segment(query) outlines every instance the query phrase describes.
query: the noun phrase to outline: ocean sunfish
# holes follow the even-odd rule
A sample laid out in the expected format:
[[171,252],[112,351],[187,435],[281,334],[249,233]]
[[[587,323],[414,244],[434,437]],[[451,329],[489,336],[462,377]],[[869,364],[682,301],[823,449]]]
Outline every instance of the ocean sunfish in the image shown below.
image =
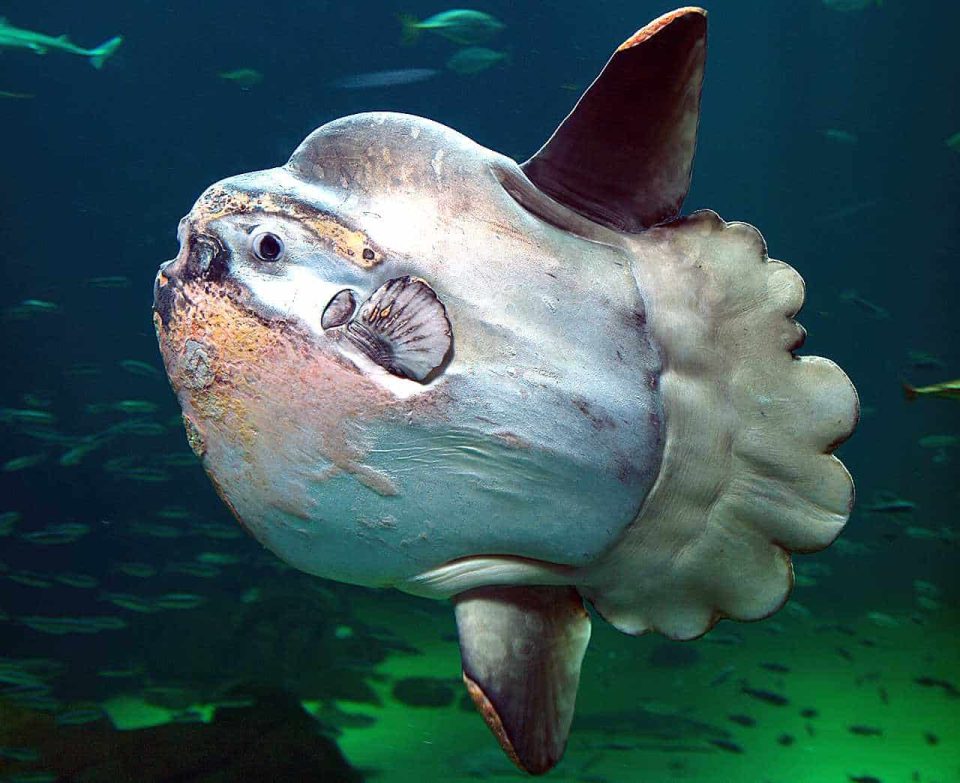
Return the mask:
[[659,631],[672,639],[695,639],[724,617],[755,620],[779,610],[793,585],[790,553],[818,551],[835,540],[851,512],[853,481],[832,451],[851,434],[858,417],[858,397],[846,375],[828,359],[795,355],[806,333],[793,319],[803,303],[804,282],[789,265],[770,259],[758,230],[707,211],[677,217],[691,177],[705,58],[706,13],[687,7],[662,16],[623,43],[543,148],[521,165],[430,119],[383,111],[335,119],[310,134],[282,167],[227,178],[206,189],[179,227],[180,252],[156,275],[154,320],[167,372],[181,404],[188,439],[224,502],[253,537],[294,567],[325,578],[453,601],[466,687],[503,748],[522,769],[539,774],[556,765],[566,745],[590,623],[585,603],[626,634]]

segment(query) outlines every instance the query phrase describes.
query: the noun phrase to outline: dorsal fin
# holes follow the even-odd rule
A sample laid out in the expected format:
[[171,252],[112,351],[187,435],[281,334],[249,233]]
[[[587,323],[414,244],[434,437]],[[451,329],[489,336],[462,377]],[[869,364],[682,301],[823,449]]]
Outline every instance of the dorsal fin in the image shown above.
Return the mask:
[[676,216],[689,187],[696,138],[706,47],[706,11],[687,6],[659,17],[622,44],[547,143],[521,167],[532,182],[549,196],[602,225],[629,232],[640,231]]

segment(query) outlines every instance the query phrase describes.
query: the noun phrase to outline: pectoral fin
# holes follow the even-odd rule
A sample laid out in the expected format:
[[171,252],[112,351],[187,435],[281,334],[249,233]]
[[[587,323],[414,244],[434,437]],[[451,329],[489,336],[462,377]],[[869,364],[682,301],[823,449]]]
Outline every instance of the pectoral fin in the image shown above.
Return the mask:
[[533,774],[543,774],[558,762],[564,751],[573,714],[582,660],[590,635],[590,621],[577,590],[567,587],[484,587],[455,596],[456,613],[463,667],[463,677],[471,697],[508,756],[522,769]]

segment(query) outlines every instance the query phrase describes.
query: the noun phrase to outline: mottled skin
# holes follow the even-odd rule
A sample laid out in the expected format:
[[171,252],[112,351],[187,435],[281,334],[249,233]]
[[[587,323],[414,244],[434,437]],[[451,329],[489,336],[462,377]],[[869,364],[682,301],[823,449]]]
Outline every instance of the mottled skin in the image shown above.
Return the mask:
[[[287,562],[316,575],[454,601],[466,689],[509,757],[529,773],[544,773],[560,760],[571,724],[581,663],[591,633],[584,598],[619,629],[635,635],[654,628],[675,639],[695,639],[722,618],[759,619],[782,607],[792,586],[791,553],[821,550],[837,536],[852,511],[853,481],[832,451],[851,434],[859,413],[856,393],[843,371],[825,358],[796,356],[806,333],[794,319],[804,300],[803,280],[789,265],[770,259],[760,232],[707,211],[675,219],[689,185],[706,51],[706,15],[701,8],[681,8],[651,23],[625,42],[547,143],[521,166],[428,119],[386,113],[354,115],[325,125],[307,138],[284,167],[230,178],[206,190],[181,225],[179,256],[160,269],[155,294],[156,326],[166,367],[184,411],[188,438],[225,501],[255,536]],[[261,253],[264,235],[275,250]]]
[[[609,545],[632,520],[659,467],[661,411],[655,387],[660,358],[644,336],[645,308],[623,249],[571,235],[533,216],[501,184],[545,202],[513,162],[436,123],[402,115],[369,114],[333,122],[310,136],[286,167],[228,179],[205,192],[181,226],[181,253],[161,273],[158,286],[158,331],[167,368],[206,466],[222,496],[253,534],[299,568],[331,578],[368,585],[395,585],[452,560],[479,554],[511,555],[566,566],[586,563]],[[409,274],[425,279],[446,306],[453,332],[454,352],[436,378],[424,384],[390,375],[318,321],[334,293],[348,286],[365,296],[387,280]],[[276,265],[258,261],[248,250],[249,237],[267,226],[283,237],[287,257]]]

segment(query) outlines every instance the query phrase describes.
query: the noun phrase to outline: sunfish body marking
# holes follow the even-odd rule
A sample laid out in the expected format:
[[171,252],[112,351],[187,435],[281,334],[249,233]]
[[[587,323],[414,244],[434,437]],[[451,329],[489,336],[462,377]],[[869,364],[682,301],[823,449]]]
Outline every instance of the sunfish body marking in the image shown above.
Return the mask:
[[851,511],[852,481],[832,452],[852,431],[859,413],[856,392],[842,371],[826,359],[794,356],[805,335],[793,319],[803,302],[803,282],[793,268],[769,258],[758,231],[707,212],[676,218],[689,185],[705,56],[706,15],[685,7],[654,21],[625,42],[544,147],[522,166],[435,122],[394,112],[353,115],[318,128],[280,168],[232,177],[206,189],[179,227],[180,252],[156,276],[154,319],[167,372],[181,404],[189,442],[227,505],[250,532],[285,561],[311,574],[362,585],[387,586],[455,602],[465,685],[507,754],[524,770],[541,774],[558,762],[565,746],[590,625],[582,600],[628,634],[654,629],[681,640],[704,634],[719,618],[758,619],[779,609],[792,587],[791,551],[816,551],[836,538]]

